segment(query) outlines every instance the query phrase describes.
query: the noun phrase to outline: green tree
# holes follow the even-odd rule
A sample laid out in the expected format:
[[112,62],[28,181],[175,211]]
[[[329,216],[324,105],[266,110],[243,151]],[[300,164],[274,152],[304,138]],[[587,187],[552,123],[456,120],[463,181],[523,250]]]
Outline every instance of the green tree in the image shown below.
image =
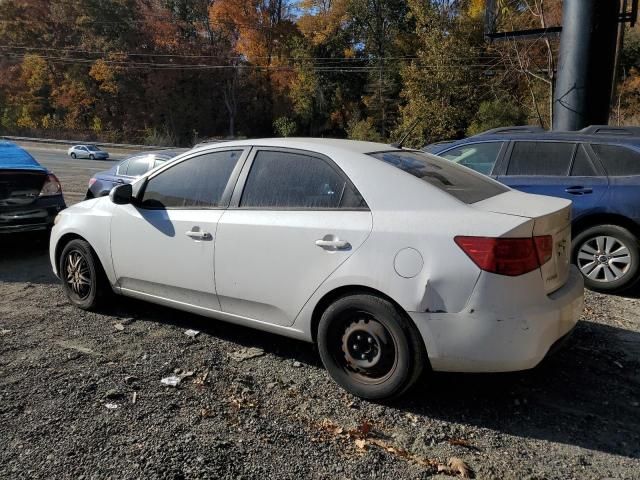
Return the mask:
[[490,129],[504,126],[523,125],[526,121],[526,115],[519,105],[512,101],[504,98],[495,99],[481,102],[475,116],[466,131],[467,135],[474,135]]
[[476,66],[482,41],[481,22],[469,17],[456,7],[457,2],[442,2],[418,0],[408,0],[410,15],[415,23],[415,37],[417,58],[402,70],[403,86],[401,97],[403,104],[400,109],[401,119],[394,133],[397,138],[414,127],[406,143],[418,147],[431,142],[463,135],[475,111],[482,83],[479,70]]

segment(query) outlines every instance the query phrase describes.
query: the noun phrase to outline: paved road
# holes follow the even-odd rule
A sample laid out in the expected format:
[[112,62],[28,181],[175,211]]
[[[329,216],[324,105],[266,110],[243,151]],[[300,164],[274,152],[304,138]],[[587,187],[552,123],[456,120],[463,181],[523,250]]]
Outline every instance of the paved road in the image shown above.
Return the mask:
[[71,205],[80,201],[84,198],[88,185],[89,179],[97,172],[109,169],[118,161],[129,155],[121,154],[109,154],[112,158],[106,161],[85,159],[73,159],[68,156],[65,150],[48,147],[30,147],[23,147],[40,162],[44,166],[54,173],[59,179],[62,185],[65,199],[67,205]]

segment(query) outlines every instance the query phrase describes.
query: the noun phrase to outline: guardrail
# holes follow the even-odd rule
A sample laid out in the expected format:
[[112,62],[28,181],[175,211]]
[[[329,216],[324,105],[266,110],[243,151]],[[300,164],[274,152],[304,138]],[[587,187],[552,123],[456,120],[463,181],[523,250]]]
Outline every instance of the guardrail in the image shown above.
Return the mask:
[[113,148],[127,150],[156,150],[173,149],[177,147],[154,146],[131,144],[102,143],[98,142],[74,141],[69,140],[47,139],[26,137],[10,136],[0,136],[1,139],[15,142],[38,143],[53,145],[67,146],[80,145],[98,145],[107,148]]

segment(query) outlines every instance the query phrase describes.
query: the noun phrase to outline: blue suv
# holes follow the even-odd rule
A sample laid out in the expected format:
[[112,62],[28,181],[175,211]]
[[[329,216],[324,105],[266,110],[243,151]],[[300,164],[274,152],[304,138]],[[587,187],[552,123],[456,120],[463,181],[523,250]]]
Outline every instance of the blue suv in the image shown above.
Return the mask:
[[515,189],[531,193],[567,198],[573,201],[572,244],[572,260],[582,272],[587,287],[596,291],[619,292],[632,286],[639,279],[640,253],[639,245],[640,231],[640,127],[592,126],[577,132],[549,132],[533,127],[511,127],[494,129],[462,140],[428,145],[424,150],[489,176]]

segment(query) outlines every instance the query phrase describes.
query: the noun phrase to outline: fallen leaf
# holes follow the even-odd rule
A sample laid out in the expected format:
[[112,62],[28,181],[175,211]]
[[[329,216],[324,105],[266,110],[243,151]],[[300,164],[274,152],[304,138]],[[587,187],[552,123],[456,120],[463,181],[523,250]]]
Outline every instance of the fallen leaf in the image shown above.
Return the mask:
[[359,449],[365,449],[366,447],[366,441],[363,439],[356,439],[355,442],[356,447]]
[[454,473],[454,474],[458,475],[463,478],[473,478],[474,474],[473,470],[468,466],[465,461],[457,457],[451,457],[448,461],[448,466]]

